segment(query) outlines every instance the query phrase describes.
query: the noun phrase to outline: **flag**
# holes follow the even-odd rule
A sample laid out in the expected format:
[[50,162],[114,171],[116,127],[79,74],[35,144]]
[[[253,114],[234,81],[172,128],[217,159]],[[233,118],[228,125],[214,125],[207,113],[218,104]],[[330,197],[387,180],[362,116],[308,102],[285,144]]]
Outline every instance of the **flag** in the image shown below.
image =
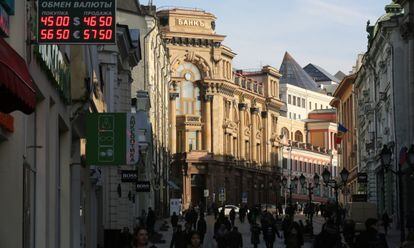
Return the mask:
[[342,132],[345,133],[349,130],[347,128],[342,125],[343,124],[338,123],[338,132]]
[[407,154],[408,148],[404,146],[404,148],[403,146],[400,150],[399,159],[399,165],[403,165],[407,160]]

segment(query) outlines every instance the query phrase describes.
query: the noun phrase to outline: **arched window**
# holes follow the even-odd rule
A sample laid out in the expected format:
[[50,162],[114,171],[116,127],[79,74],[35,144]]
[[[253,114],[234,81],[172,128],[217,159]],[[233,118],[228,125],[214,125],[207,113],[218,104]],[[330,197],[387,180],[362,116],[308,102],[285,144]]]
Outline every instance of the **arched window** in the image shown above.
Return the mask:
[[296,131],[295,134],[295,141],[303,142],[303,135],[300,131]]
[[200,91],[196,84],[196,82],[200,80],[201,76],[200,72],[197,67],[193,64],[187,62],[183,62],[177,69],[176,72],[176,76],[184,79],[178,84],[179,90],[179,96],[176,103],[176,111],[177,115],[186,115],[184,114],[193,115],[201,115]]
[[289,130],[285,127],[284,126],[281,130],[281,135],[285,136],[283,137],[289,139]]

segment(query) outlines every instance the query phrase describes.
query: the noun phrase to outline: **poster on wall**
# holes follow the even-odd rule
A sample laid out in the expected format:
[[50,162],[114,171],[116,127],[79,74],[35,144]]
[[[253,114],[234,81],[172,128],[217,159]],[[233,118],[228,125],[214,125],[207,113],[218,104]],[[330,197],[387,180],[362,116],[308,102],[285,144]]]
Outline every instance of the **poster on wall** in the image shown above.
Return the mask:
[[181,198],[171,198],[170,201],[170,216],[173,215],[174,211],[177,215],[181,215],[182,213],[181,208],[182,210],[182,202]]

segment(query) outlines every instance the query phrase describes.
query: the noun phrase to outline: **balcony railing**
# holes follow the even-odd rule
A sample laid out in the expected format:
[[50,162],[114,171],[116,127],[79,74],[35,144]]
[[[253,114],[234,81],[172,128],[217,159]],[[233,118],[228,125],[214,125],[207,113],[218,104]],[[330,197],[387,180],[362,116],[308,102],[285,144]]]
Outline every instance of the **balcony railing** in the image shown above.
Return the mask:
[[177,116],[177,122],[187,124],[197,124],[201,123],[201,117],[197,115],[181,115]]

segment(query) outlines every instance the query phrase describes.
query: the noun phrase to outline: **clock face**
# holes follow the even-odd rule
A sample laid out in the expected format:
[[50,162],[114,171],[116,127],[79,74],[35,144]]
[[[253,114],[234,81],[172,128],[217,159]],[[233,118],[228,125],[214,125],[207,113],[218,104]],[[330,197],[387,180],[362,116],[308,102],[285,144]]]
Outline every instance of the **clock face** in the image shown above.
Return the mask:
[[190,81],[190,80],[192,76],[191,77],[191,73],[187,72],[188,73],[184,73],[186,74],[184,75],[186,80],[189,81]]

